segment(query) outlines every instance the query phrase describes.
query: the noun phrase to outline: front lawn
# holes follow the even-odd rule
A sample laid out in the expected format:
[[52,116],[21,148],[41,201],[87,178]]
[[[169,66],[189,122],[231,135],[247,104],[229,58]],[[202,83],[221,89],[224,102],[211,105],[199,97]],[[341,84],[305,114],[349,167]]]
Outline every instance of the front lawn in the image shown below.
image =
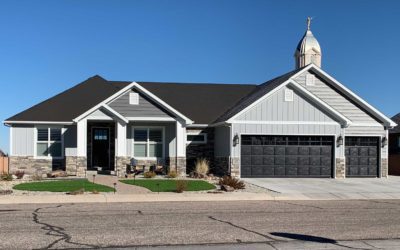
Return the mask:
[[34,191],[62,192],[71,192],[83,189],[87,192],[90,192],[95,190],[99,192],[112,192],[115,190],[110,187],[90,182],[85,179],[83,180],[61,180],[33,182],[22,183],[14,186],[13,189],[19,190]]
[[[176,184],[177,180],[162,180],[154,179],[150,180],[144,179],[139,179],[134,180],[131,179],[127,180],[120,180],[122,183],[139,186],[146,188],[152,191],[153,192],[176,192]],[[205,181],[201,180],[187,180],[187,189],[184,191],[197,191],[210,190],[215,189],[215,186]]]

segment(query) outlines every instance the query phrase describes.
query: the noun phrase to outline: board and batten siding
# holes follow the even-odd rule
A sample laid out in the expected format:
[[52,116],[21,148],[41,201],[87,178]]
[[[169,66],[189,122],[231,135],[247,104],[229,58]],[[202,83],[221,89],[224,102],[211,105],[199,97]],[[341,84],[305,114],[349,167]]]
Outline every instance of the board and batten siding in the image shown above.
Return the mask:
[[11,136],[11,156],[33,156],[34,154],[34,129],[33,125],[13,125],[11,129],[12,129]]
[[108,104],[112,108],[125,117],[172,117],[167,112],[146,97],[139,93],[139,103],[138,105],[131,105],[129,102],[129,93],[138,93],[134,90],[131,91],[125,94]]
[[345,116],[354,123],[380,124],[366,112],[352,102],[347,98],[339,93],[334,89],[327,83],[314,74],[315,78],[314,85],[306,85],[306,75],[314,73],[307,71],[295,78],[294,80],[302,86],[304,87],[320,99],[339,112]]
[[[299,92],[289,87],[282,87],[278,91],[245,112],[236,118],[235,120],[246,121],[304,121],[327,122],[335,122],[332,118],[313,104]],[[293,101],[284,101],[285,89],[289,89],[293,91]]]

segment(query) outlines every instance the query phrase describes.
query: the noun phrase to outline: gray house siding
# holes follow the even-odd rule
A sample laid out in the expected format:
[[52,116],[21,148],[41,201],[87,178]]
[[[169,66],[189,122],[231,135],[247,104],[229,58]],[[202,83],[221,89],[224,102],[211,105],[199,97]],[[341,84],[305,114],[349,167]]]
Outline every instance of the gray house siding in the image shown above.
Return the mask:
[[65,126],[64,138],[64,142],[65,156],[77,156],[77,130],[76,125]]
[[315,75],[315,83],[312,87],[306,84],[306,74],[313,74],[310,72],[306,72],[293,79],[298,83],[304,87],[323,101],[355,123],[372,123],[379,124],[375,119],[344,96],[340,94],[328,84],[321,79]]
[[[304,121],[327,122],[335,122],[330,116],[319,109],[299,92],[289,87],[282,87],[282,88],[241,115],[234,120],[249,121]],[[293,101],[284,101],[285,89],[289,89],[293,90]]]
[[34,127],[31,125],[13,125],[12,127],[11,140],[11,150],[12,156],[33,156],[34,154]]
[[[129,104],[129,92],[123,95],[117,99],[108,104],[109,106],[114,109],[122,115],[126,117],[171,117],[168,112],[164,110],[146,97],[139,93],[139,105],[133,105]],[[134,89],[130,92],[138,93]]]
[[219,127],[215,127],[214,132],[215,136],[214,155],[216,157],[229,157],[230,155],[230,141],[231,143],[230,134],[230,127],[225,126],[221,126]]

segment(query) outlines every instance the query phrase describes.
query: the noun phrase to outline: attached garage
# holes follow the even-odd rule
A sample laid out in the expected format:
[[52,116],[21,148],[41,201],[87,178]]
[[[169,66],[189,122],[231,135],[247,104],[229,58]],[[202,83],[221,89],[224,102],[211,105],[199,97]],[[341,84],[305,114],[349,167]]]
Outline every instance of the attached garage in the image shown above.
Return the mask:
[[379,137],[345,137],[345,145],[346,167],[346,177],[379,177],[379,147],[380,143]]
[[329,178],[333,176],[334,140],[334,136],[294,136],[248,135],[241,135],[241,177],[246,178],[281,177],[325,177]]

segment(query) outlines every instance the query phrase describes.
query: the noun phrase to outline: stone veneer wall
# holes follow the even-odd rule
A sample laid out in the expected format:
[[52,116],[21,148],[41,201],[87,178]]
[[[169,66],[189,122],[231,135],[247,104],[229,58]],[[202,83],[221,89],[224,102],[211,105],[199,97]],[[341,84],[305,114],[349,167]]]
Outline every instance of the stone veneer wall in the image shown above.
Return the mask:
[[388,177],[388,159],[386,158],[382,158],[381,161],[381,177]]
[[187,133],[193,132],[198,133],[203,133],[207,134],[207,143],[203,144],[197,144],[195,143],[187,144],[186,153],[186,164],[187,174],[194,170],[196,160],[200,158],[206,158],[210,163],[210,172],[214,172],[214,127],[209,127],[207,128],[187,128]]
[[59,169],[63,169],[64,163],[64,159],[36,159],[32,156],[10,156],[9,161],[10,173],[14,173],[17,171],[23,171],[29,175],[38,174],[36,175],[41,175],[49,173],[54,170]]
[[86,157],[68,156],[66,157],[65,158],[65,166],[67,174],[73,176],[82,177],[86,177],[87,165],[87,159]]
[[335,178],[340,179],[345,178],[345,158],[336,158],[335,161],[335,165],[336,169]]
[[229,160],[231,160],[231,166],[230,175],[234,177],[240,177],[240,157],[233,157]]

